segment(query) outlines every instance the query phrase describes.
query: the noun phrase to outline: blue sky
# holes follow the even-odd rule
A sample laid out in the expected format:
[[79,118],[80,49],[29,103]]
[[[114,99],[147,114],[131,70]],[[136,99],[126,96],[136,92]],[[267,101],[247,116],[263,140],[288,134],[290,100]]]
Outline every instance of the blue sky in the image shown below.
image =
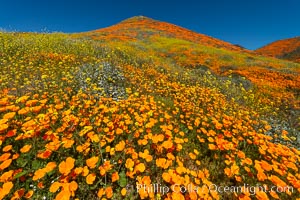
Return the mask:
[[166,21],[192,30],[201,33],[236,44],[241,45],[249,49],[255,49],[276,40],[298,36],[300,36],[300,0],[294,0],[201,0],[104,0],[26,0],[4,0],[0,2],[0,28],[7,30],[20,31],[42,31],[79,32],[97,29],[112,25],[132,16],[142,15],[162,21]]

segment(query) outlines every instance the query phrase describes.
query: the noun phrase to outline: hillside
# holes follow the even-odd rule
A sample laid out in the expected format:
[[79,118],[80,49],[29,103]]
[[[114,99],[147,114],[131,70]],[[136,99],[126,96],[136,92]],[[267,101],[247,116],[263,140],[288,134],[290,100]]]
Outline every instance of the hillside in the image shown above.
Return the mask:
[[298,62],[300,62],[300,37],[294,37],[296,38],[292,38],[281,40],[276,41],[263,47],[256,50],[256,52],[261,54],[262,55],[275,57],[279,58],[293,61]]
[[73,34],[55,33],[0,33],[0,199],[131,199],[203,199],[264,200],[268,199],[299,200],[300,192],[300,64],[275,58],[263,57],[225,42],[166,23],[142,17],[134,17],[107,28],[89,32]]
[[176,38],[192,42],[198,44],[231,50],[240,51],[245,49],[240,47],[221,40],[216,39],[212,37],[202,34],[194,32],[190,30],[165,22],[163,22],[146,17],[142,16],[138,16],[127,19],[115,25],[105,28],[100,29],[85,33],[85,35],[89,36],[95,40],[108,39],[125,41],[123,40],[142,40],[150,38],[161,37],[167,37]]

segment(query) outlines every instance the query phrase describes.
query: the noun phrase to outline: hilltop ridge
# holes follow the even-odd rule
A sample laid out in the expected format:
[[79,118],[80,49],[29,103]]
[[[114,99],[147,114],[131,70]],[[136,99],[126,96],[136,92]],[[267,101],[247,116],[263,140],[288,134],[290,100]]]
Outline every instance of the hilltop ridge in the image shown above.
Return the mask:
[[228,42],[223,41],[204,34],[198,33],[182,27],[169,23],[156,20],[148,17],[142,16],[136,16],[124,20],[116,24],[109,27],[99,29],[83,33],[85,36],[89,36],[93,39],[100,40],[110,39],[121,40],[134,40],[139,39],[139,40],[157,36],[162,36],[171,37],[188,41],[203,45],[235,51],[240,51],[251,52],[237,45],[234,45]]

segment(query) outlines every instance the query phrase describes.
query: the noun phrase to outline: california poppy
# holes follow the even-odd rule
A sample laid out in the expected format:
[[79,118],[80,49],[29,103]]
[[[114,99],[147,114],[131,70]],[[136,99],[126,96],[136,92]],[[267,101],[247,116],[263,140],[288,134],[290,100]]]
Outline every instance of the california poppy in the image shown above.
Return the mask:
[[96,176],[93,172],[92,174],[89,174],[86,178],[86,183],[90,185],[93,184],[94,180],[95,182]]
[[74,159],[70,157],[69,157],[65,160],[67,161],[62,161],[59,165],[59,169],[60,173],[65,174],[63,175],[68,175],[74,167],[75,159]]

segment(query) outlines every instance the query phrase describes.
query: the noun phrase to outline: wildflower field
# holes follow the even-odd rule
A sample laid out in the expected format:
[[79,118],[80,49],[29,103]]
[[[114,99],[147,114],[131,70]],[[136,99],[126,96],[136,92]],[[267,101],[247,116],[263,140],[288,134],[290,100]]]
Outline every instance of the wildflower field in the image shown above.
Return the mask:
[[[0,33],[0,199],[186,199],[259,199],[300,199],[300,104],[300,64],[287,61],[259,56],[254,53],[225,46],[219,48],[215,45],[202,45],[186,38],[177,37],[178,31],[168,28],[169,35],[156,35],[153,26],[151,30],[133,30],[134,37],[123,35],[116,30],[105,32],[93,32],[67,35],[60,33]],[[241,191],[221,191],[227,187],[232,188],[240,186]],[[155,184],[171,190],[151,190]],[[256,187],[255,192],[248,190],[248,186]],[[220,187],[212,189],[212,185]]]

